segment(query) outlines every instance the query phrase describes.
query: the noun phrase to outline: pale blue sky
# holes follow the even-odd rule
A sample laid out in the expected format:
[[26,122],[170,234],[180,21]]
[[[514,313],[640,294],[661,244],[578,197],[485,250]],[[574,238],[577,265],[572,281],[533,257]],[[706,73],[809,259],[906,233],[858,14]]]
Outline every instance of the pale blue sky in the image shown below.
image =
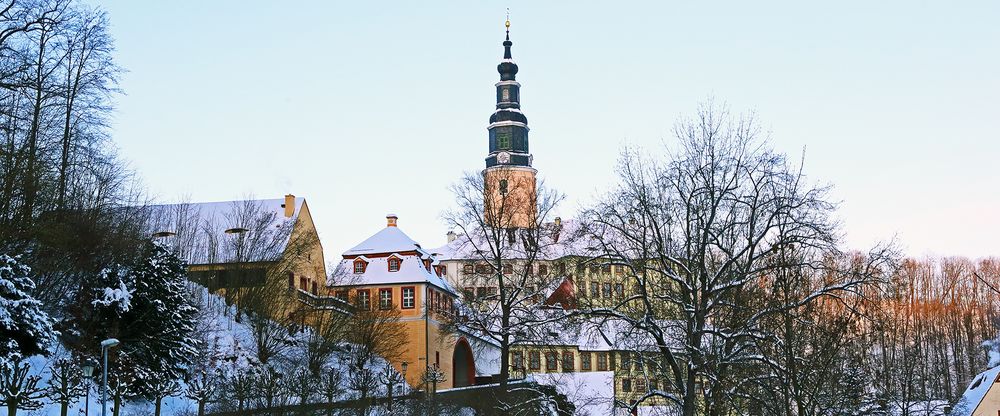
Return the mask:
[[772,132],[773,146],[795,156],[806,148],[806,171],[814,180],[835,185],[848,247],[860,248],[897,235],[908,255],[1000,255],[1000,1],[901,1],[813,3],[797,2],[472,2],[184,1],[156,2],[117,0],[100,2],[110,13],[120,64],[128,69],[114,122],[114,138],[152,193],[161,200],[218,201],[250,195],[269,199],[290,192],[308,199],[330,260],[384,226],[384,213],[398,213],[401,227],[428,248],[443,243],[445,230],[438,215],[454,201],[446,188],[465,171],[482,169],[487,147],[486,121],[493,111],[505,7],[511,7],[513,54],[520,67],[523,107],[531,127],[531,149],[541,178],[570,196],[561,213],[567,217],[609,185],[617,155],[625,143],[660,151],[679,115],[692,113],[709,96],[727,103],[734,111],[753,110]]

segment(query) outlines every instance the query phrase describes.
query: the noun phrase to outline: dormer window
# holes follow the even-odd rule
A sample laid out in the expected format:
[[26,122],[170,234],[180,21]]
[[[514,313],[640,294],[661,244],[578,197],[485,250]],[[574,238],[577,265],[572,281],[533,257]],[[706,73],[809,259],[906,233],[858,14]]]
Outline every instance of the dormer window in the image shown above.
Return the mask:
[[360,259],[356,259],[353,264],[354,268],[354,273],[357,274],[363,274],[365,271],[367,264],[364,260]]
[[395,272],[399,271],[400,267],[401,260],[398,258],[394,257],[390,257],[388,261],[388,271],[391,272]]
[[239,227],[234,227],[236,228],[231,228],[224,231],[227,234],[241,234],[245,233],[249,231],[248,229]]
[[161,238],[174,236],[177,234],[176,233],[168,231],[160,231],[162,232],[157,232],[152,234],[153,239],[154,238]]

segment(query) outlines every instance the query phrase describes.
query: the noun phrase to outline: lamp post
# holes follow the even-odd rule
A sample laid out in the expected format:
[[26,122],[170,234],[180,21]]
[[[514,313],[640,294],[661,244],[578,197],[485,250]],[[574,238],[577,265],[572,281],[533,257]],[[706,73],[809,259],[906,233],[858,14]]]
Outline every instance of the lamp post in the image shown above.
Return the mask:
[[406,374],[408,366],[408,362],[404,361],[401,364],[402,375],[403,381],[403,390],[401,394],[404,395],[408,394],[408,384],[406,380]]
[[83,363],[81,369],[84,377],[86,381],[85,384],[85,415],[89,416],[89,393],[92,379],[96,364],[93,359],[87,358]]
[[108,350],[120,344],[120,341],[114,338],[110,338],[101,342],[101,347],[103,360],[102,373],[103,371],[102,386],[102,416],[106,416],[107,406],[106,407],[107,395],[107,385],[108,363]]

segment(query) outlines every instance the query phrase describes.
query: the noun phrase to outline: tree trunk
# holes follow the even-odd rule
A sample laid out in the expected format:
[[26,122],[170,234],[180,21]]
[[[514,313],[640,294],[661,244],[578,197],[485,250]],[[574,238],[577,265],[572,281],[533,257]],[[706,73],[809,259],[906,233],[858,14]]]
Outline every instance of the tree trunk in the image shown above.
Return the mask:
[[157,397],[155,401],[155,416],[160,416],[161,412],[162,398],[158,397]]
[[198,416],[205,416],[205,407],[206,403],[203,400],[198,402]]
[[121,400],[120,396],[116,395],[113,399],[113,416],[119,416],[120,414],[120,410]]
[[68,408],[69,402],[65,401],[60,404],[60,415],[63,416],[67,416],[68,412]]
[[10,402],[12,403],[8,403],[7,408],[8,406],[8,416],[17,416],[17,406],[16,402]]

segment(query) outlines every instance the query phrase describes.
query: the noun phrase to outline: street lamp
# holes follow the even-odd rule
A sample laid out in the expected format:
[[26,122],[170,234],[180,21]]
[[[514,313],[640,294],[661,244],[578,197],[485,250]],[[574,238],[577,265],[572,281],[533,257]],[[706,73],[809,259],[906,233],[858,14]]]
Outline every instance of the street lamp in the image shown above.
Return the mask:
[[85,395],[86,396],[85,403],[85,415],[89,416],[89,393],[91,385],[90,385],[96,365],[93,359],[87,358],[83,363],[81,368],[83,375],[86,380]]
[[114,338],[110,338],[101,342],[101,347],[103,360],[103,364],[102,368],[103,372],[102,389],[102,416],[106,416],[107,410],[106,402],[107,398],[107,384],[108,362],[108,350],[120,344],[120,341]]
[[404,361],[401,364],[402,375],[403,381],[403,390],[401,394],[404,395],[408,394],[408,384],[406,381],[406,374],[408,366],[408,362]]

